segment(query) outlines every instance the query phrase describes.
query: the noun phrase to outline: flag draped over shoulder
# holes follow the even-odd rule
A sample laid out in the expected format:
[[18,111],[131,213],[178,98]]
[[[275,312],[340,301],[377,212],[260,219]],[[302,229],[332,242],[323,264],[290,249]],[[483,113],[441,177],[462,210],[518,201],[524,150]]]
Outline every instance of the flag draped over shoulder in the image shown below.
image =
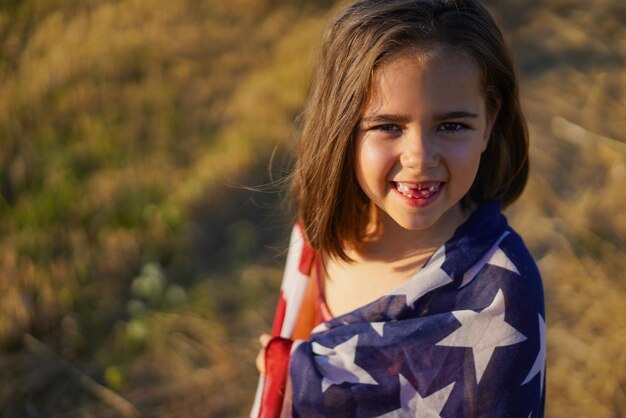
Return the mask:
[[[276,319],[273,339],[266,353],[266,374],[262,377],[253,416],[338,417],[543,417],[546,348],[543,293],[540,275],[533,260],[521,239],[508,225],[497,202],[479,207],[444,245],[437,250],[422,269],[405,283],[370,304],[318,325],[306,341],[291,341],[290,335],[306,286],[308,264],[314,255],[304,242],[298,228],[294,232]],[[283,395],[287,389],[290,393],[286,403]]]

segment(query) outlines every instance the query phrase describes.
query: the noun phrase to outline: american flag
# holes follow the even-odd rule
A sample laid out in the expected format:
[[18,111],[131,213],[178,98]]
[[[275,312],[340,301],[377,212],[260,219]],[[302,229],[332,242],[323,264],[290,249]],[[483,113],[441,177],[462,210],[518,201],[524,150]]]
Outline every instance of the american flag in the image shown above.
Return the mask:
[[252,416],[337,417],[542,417],[544,406],[546,357],[545,320],[542,284],[536,265],[520,237],[508,225],[498,202],[479,207],[447,242],[436,251],[424,267],[405,283],[379,299],[350,313],[320,324],[306,341],[291,341],[292,323],[301,303],[312,253],[298,228],[294,229],[276,319],[273,339],[266,353],[266,373],[262,375]]

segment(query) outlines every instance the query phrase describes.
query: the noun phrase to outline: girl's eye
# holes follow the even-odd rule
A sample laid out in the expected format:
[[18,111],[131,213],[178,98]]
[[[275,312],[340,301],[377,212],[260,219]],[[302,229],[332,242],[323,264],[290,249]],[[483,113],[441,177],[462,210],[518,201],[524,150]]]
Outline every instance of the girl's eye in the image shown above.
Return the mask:
[[467,129],[467,126],[463,124],[454,122],[447,122],[442,124],[441,124],[439,128],[440,131],[449,132],[461,131],[462,130]]
[[401,132],[401,128],[397,125],[393,124],[381,124],[383,125],[378,125],[373,128],[375,130],[387,133],[394,133]]

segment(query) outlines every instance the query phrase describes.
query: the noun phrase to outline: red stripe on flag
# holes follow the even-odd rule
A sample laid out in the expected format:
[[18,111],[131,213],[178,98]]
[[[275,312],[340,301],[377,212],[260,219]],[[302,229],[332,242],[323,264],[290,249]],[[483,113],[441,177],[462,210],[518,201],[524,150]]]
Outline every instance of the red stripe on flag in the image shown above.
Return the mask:
[[284,298],[282,290],[279,295],[279,301],[278,299],[277,307],[275,312],[272,330],[272,336],[276,337],[281,335],[282,326],[284,321],[287,304]]
[[285,394],[291,347],[292,347],[293,341],[281,338],[273,338],[266,347],[265,356],[265,375],[262,398],[259,414],[259,418],[279,418],[280,416]]
[[315,250],[305,241],[300,261],[299,270],[302,274],[306,276],[310,276],[312,266],[315,256]]

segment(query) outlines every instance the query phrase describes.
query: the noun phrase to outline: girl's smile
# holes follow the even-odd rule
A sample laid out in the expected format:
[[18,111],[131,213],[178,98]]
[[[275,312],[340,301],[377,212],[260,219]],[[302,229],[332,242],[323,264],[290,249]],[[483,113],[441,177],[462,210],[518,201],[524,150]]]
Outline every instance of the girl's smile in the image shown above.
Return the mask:
[[421,237],[443,242],[467,218],[459,203],[469,190],[476,176],[481,156],[487,145],[494,117],[487,115],[479,68],[471,58],[459,50],[451,47],[440,47],[433,53],[408,50],[384,64],[375,72],[370,92],[370,97],[357,130],[355,169],[360,188],[382,212],[383,228],[401,229],[420,232]]
[[392,182],[389,183],[395,190],[407,198],[407,204],[415,206],[426,206],[436,198],[445,183],[441,182],[424,182],[416,184],[401,182]]

